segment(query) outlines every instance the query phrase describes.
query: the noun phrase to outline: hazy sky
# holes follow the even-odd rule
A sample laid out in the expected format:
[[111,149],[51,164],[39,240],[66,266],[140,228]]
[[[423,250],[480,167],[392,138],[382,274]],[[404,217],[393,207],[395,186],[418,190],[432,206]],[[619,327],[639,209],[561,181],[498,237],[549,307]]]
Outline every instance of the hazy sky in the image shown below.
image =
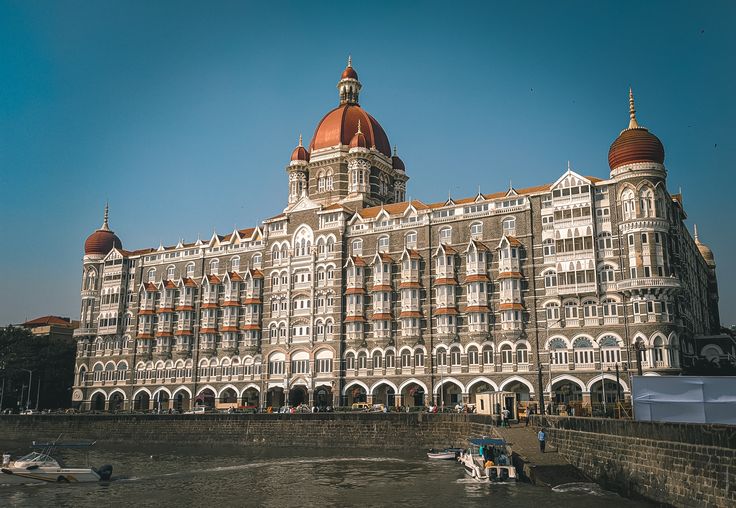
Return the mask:
[[556,180],[570,160],[576,172],[606,178],[608,146],[628,123],[628,86],[634,86],[639,123],[654,132],[665,144],[669,191],[683,190],[689,226],[697,222],[702,240],[713,248],[717,260],[723,323],[736,323],[736,274],[733,195],[736,169],[736,72],[734,68],[736,8],[735,2],[446,2],[234,2],[0,1],[0,325],[48,314],[78,317],[83,240],[101,224],[105,200],[110,202],[110,224],[127,248],[134,249],[191,240],[254,225],[284,209],[287,191],[285,166],[301,131],[308,142],[319,119],[338,103],[336,84],[350,53],[363,86],[361,105],[379,120],[407,165],[409,196],[429,202],[474,194],[479,186],[486,192],[539,184]]

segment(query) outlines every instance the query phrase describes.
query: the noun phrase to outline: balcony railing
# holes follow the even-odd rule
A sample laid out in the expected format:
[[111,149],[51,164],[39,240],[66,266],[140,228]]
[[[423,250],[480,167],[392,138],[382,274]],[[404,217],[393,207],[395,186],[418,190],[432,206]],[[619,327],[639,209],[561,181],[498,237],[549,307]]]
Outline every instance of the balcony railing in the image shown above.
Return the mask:
[[617,285],[619,291],[624,291],[633,289],[648,288],[668,288],[677,289],[681,287],[680,281],[674,277],[650,277],[648,278],[638,278],[619,281]]

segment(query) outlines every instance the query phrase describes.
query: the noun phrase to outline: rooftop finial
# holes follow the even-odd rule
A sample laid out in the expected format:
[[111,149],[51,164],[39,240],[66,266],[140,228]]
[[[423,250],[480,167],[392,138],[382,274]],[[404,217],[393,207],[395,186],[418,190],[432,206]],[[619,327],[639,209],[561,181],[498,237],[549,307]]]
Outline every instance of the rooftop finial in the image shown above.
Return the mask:
[[397,147],[398,146],[394,145],[393,150],[393,156],[397,156]]
[[302,134],[300,132],[299,137],[299,141],[298,146],[301,147],[303,146]]
[[694,238],[696,243],[698,243],[700,242],[698,232],[697,224],[694,224]]
[[351,55],[349,55],[348,60],[347,68],[348,67],[352,67],[352,59]]
[[571,171],[571,163],[569,159],[567,162],[567,171]]
[[109,230],[109,226],[108,222],[109,216],[109,207],[107,202],[106,201],[104,212],[103,224],[101,228],[103,230]]
[[636,119],[635,112],[635,108],[633,92],[630,86],[629,95],[629,100],[630,118],[629,129],[638,128],[639,126]]
[[360,134],[362,134],[361,129],[361,123],[359,118],[358,120],[357,129],[357,133]]

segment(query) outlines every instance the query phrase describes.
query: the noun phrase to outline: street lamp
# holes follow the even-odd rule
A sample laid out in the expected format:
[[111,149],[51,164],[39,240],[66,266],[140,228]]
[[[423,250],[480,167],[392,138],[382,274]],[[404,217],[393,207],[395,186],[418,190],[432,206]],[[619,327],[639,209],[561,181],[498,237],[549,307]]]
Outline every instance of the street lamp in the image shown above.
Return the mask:
[[[538,369],[538,384],[540,415],[545,415],[545,409],[543,385],[543,378],[541,356],[538,339],[538,334],[536,334],[536,345]],[[549,341],[549,326],[561,323],[564,325],[563,318],[561,317],[550,324],[546,319],[545,324],[546,333],[545,336],[545,342]],[[550,385],[552,380],[551,367],[551,357],[550,360]]]
[[27,397],[26,408],[27,410],[30,406],[31,395],[32,381],[32,376],[33,370],[25,369],[23,368],[19,370],[21,370],[29,373],[29,381],[28,392]]

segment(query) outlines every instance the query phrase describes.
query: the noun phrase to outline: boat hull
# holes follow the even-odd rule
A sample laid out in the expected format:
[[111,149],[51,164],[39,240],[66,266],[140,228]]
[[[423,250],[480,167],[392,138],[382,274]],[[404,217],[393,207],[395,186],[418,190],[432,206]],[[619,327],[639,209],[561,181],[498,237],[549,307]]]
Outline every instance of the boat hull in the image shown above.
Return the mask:
[[11,466],[1,469],[0,480],[0,484],[18,484],[41,483],[66,483],[97,482],[101,480],[100,476],[92,469],[78,468],[39,467],[30,469],[26,468],[16,468]]

